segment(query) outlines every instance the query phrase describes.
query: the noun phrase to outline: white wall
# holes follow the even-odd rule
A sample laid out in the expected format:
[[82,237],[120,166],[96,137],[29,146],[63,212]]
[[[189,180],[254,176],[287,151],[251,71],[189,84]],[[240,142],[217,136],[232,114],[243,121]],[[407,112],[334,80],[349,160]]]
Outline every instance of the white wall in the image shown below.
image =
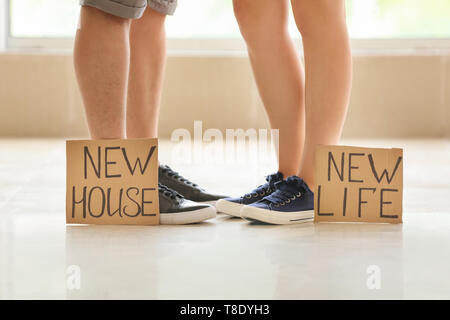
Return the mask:
[[[450,55],[406,56],[354,56],[354,82],[350,108],[343,135],[348,138],[360,138],[450,137]],[[194,120],[203,120],[203,128],[217,128],[221,130],[228,128],[266,128],[267,123],[263,107],[259,98],[247,56],[169,56],[160,121],[160,137],[169,137],[174,129],[185,128],[192,130]],[[74,75],[71,55],[27,54],[0,54],[0,136],[35,136],[82,137],[87,135],[82,105]]]

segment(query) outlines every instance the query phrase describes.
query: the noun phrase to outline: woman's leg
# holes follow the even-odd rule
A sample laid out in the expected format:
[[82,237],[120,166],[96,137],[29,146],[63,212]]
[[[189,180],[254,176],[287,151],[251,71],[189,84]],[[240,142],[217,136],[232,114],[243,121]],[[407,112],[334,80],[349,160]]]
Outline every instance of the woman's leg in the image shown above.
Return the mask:
[[303,159],[299,176],[305,180],[313,191],[314,185],[314,160],[315,146],[319,144],[337,144],[340,138],[347,111],[350,96],[352,73],[352,65],[351,52],[345,14],[345,0],[292,0],[292,5],[297,26],[302,36],[305,60],[306,84],[305,98],[306,104],[306,135]]
[[85,107],[88,124],[92,139],[125,138],[125,107],[129,60],[129,30],[130,20],[114,16],[92,7],[82,6],[80,17],[80,28],[76,34],[74,53],[74,62],[76,74]]
[[302,157],[304,138],[304,78],[298,54],[288,32],[288,22],[289,2],[285,0],[233,0],[234,11],[242,34],[247,44],[249,55],[259,92],[269,118],[270,124],[273,129],[279,129],[279,171],[283,173],[285,177],[298,174]]
[[159,112],[162,88],[163,77],[166,59],[165,19],[165,15],[154,10],[148,7],[141,18],[132,22],[130,33],[130,46],[131,50],[130,59],[130,72],[128,85],[127,118],[127,138],[153,138],[157,137]]

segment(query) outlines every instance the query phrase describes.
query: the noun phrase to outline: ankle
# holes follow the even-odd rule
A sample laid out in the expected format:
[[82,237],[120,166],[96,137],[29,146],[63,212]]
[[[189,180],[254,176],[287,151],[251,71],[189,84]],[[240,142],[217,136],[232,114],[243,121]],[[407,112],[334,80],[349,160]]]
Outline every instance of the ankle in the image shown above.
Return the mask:
[[278,171],[278,172],[282,173],[282,174],[284,178],[285,179],[290,176],[298,176],[298,170],[297,170],[290,168],[282,168],[280,167]]
[[314,180],[313,178],[302,178],[311,191],[314,192],[315,187]]

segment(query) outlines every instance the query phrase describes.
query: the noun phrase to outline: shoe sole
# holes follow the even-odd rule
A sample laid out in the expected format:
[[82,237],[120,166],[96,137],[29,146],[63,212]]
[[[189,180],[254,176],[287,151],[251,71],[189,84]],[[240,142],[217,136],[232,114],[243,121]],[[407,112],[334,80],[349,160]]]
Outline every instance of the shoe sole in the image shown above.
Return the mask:
[[160,224],[165,225],[175,225],[190,224],[199,223],[209,219],[216,218],[216,210],[213,206],[209,206],[201,209],[190,211],[175,213],[160,214]]
[[262,209],[251,206],[244,206],[241,210],[241,217],[247,220],[255,220],[271,224],[281,225],[303,223],[311,221],[314,217],[314,210],[301,211],[297,212],[280,212]]
[[217,201],[216,207],[218,212],[224,213],[229,215],[235,217],[241,218],[241,208],[244,206],[241,204],[239,204],[225,200],[222,199]]
[[206,201],[202,202],[196,201],[201,204],[206,204],[216,207],[217,203],[217,200],[213,200],[215,201]]

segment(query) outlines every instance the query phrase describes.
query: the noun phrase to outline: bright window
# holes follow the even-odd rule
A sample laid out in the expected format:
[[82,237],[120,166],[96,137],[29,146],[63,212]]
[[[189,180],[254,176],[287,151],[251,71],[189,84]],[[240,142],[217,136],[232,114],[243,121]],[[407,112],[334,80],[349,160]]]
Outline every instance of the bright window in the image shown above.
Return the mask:
[[352,0],[347,2],[348,22],[351,36],[354,38],[450,38],[450,0]]
[[[450,38],[450,0],[347,0],[348,18],[350,33],[353,38]],[[20,38],[39,38],[43,37],[54,38],[62,37],[66,38],[74,36],[77,23],[79,9],[78,0],[10,0],[10,36]],[[234,21],[231,0],[180,0],[176,15],[168,18],[167,28],[169,37],[174,38],[238,38],[239,34],[236,22]]]
[[79,11],[78,0],[10,0],[10,36],[15,37],[50,37],[72,37],[76,30]]

